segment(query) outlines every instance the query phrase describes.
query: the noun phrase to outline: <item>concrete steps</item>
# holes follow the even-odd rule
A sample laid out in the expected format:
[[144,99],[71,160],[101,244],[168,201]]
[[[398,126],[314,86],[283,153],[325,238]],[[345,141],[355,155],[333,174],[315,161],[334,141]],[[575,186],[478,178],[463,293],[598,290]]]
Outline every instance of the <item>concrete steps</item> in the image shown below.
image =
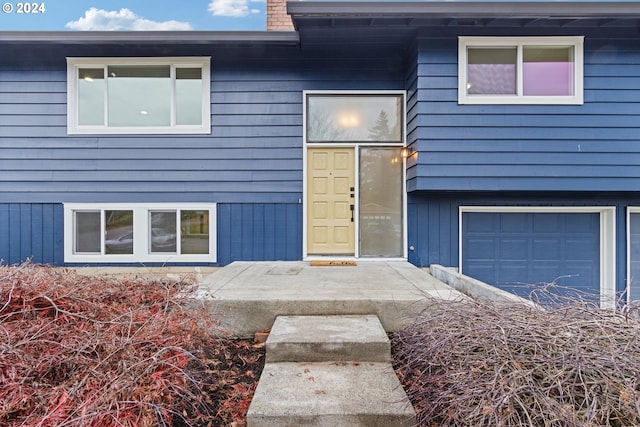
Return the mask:
[[415,425],[415,413],[392,368],[389,341],[377,315],[343,315],[339,316],[281,316],[276,319],[266,344],[266,364],[247,415],[247,427],[328,426],[407,427]]

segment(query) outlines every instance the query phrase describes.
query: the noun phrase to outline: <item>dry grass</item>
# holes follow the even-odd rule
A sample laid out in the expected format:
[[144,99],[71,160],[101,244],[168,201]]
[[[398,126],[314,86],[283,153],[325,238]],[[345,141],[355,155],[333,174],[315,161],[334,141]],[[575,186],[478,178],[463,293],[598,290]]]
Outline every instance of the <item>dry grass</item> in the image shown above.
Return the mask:
[[393,337],[397,370],[419,415],[420,425],[427,426],[624,426],[640,425],[640,321],[633,308],[624,312],[601,309],[580,299],[571,300],[538,295],[538,299],[547,302],[544,310],[524,305],[498,305],[458,302],[438,304],[416,320],[410,327]]
[[[26,264],[15,267],[0,266],[0,426],[113,426],[218,425],[220,419],[230,421],[230,411],[236,411],[239,403],[212,402],[212,395],[226,399],[226,391],[237,392],[236,373],[229,371],[227,365],[216,366],[234,341],[224,337],[215,319],[201,309],[185,308],[185,284],[177,282],[99,278],[80,276],[72,272],[48,267]],[[251,390],[242,388],[243,394],[250,396]]]

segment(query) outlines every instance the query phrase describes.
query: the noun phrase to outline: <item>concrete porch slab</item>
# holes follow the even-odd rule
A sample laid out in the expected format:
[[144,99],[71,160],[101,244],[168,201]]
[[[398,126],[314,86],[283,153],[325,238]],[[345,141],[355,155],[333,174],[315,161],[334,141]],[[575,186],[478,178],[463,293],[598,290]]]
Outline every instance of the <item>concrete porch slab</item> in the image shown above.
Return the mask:
[[287,363],[267,363],[263,371],[247,415],[247,427],[293,427],[304,426],[327,427],[349,427],[356,426],[379,427],[410,427],[415,425],[416,420],[414,411],[390,363],[321,362]]
[[300,261],[288,262],[279,261],[275,262],[235,262],[204,278],[199,284],[197,298],[210,309],[223,315],[224,326],[235,336],[250,337],[257,331],[270,328],[278,315],[328,315],[373,314],[377,315],[386,331],[395,331],[412,317],[437,301],[467,299],[464,295],[438,280],[425,271],[403,261],[372,261],[358,262],[356,266],[310,266],[308,262]]

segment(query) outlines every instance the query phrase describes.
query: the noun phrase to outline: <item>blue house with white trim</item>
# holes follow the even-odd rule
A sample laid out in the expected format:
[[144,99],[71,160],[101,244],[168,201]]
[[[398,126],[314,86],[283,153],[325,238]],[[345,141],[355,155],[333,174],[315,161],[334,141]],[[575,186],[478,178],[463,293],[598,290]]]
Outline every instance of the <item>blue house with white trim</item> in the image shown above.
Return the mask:
[[11,264],[29,259],[56,265],[225,265],[236,260],[367,259],[406,259],[419,266],[441,264],[500,287],[522,293],[521,285],[552,281],[609,298],[630,289],[629,298],[640,299],[640,8],[637,2],[286,2],[287,17],[276,14],[285,4],[269,0],[268,17],[276,30],[255,32],[0,32],[0,259]]

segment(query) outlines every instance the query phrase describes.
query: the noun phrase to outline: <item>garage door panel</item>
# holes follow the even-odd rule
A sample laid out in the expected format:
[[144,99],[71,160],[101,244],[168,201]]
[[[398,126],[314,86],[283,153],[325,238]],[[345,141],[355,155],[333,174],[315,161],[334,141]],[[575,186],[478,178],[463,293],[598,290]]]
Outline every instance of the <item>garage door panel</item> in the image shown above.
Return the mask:
[[558,285],[568,287],[579,289],[581,291],[591,294],[598,294],[599,289],[594,289],[590,283],[592,278],[595,274],[599,274],[599,268],[588,261],[583,262],[575,262],[567,264],[567,270],[573,272],[572,274],[559,280]]
[[521,279],[523,277],[527,274],[527,270],[528,266],[523,263],[508,263],[502,267],[499,272],[499,276],[497,282],[507,285],[512,284],[527,284],[526,282],[522,282]]
[[487,232],[491,233],[495,231],[497,221],[494,215],[489,213],[479,213],[470,218],[465,226],[466,226],[470,232],[476,233]]
[[532,276],[538,279],[534,284],[542,285],[554,282],[557,279],[562,276],[562,270],[561,266],[559,262],[545,262],[543,263],[534,263],[531,268],[532,270]]
[[[600,291],[600,228],[599,213],[510,213],[464,212],[463,216],[462,245],[462,269],[463,273],[506,290],[514,291],[526,297],[531,289],[524,286],[552,282],[557,279],[560,286],[573,287],[596,294]],[[467,223],[473,226],[467,228]]]
[[532,217],[533,226],[532,231],[536,233],[557,233],[561,231],[562,225],[562,219],[555,215],[550,215],[546,214],[543,216],[537,215]]
[[586,215],[582,216],[574,217],[567,221],[565,228],[566,232],[573,233],[584,233],[584,230],[595,228],[599,227],[599,216],[596,214],[591,214],[591,216]]
[[469,239],[468,244],[468,252],[470,259],[475,261],[482,260],[492,260],[495,256],[495,249],[496,241],[489,239]]
[[508,260],[522,260],[526,261],[529,257],[529,242],[524,239],[501,239],[499,242],[499,255],[501,259]]
[[497,216],[500,226],[500,231],[504,233],[524,233],[528,232],[531,226],[526,214],[511,213],[513,214],[505,214]]
[[469,268],[474,271],[476,275],[472,276],[478,279],[487,283],[494,283],[498,280],[495,275],[496,271],[495,265],[492,263],[482,263],[477,262],[469,264]]
[[532,256],[534,260],[552,261],[560,258],[562,250],[560,240],[555,238],[533,238],[532,245],[532,249],[533,253]]
[[574,239],[571,238],[566,240],[566,245],[565,256],[567,260],[579,260],[588,261],[592,260],[591,255],[594,251],[599,251],[599,245],[594,245],[593,239],[584,238]]

